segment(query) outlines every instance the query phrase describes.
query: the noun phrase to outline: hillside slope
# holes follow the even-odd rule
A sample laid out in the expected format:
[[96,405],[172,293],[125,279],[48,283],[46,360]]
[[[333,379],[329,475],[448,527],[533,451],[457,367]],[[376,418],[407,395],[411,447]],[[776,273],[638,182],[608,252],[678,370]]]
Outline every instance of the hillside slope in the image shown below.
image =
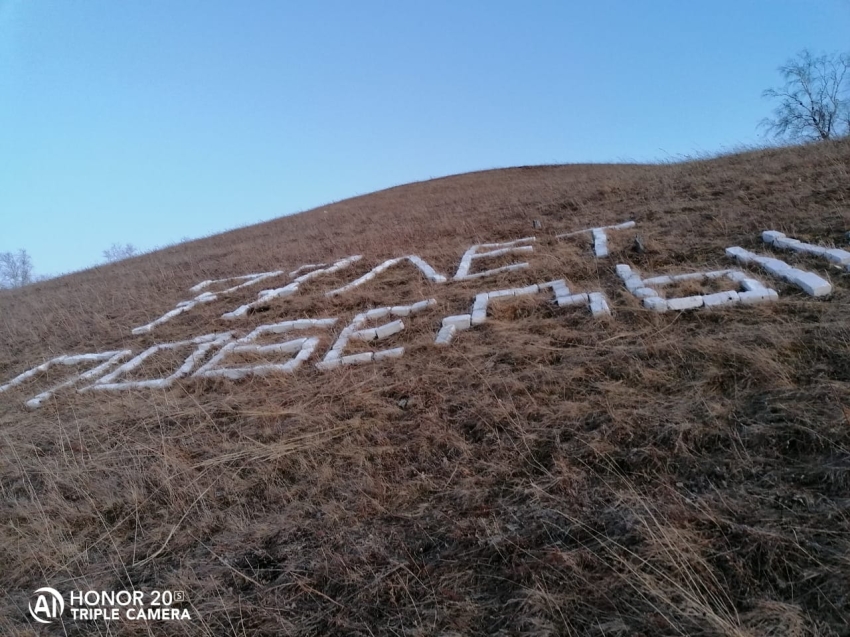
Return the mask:
[[[241,338],[259,327],[302,318],[338,318],[331,328],[315,326],[287,335],[266,333],[255,342],[267,345],[297,337],[316,338],[316,349],[295,372],[238,378],[185,376],[168,387],[82,391],[96,376],[59,390],[32,410],[24,402],[97,363],[56,364],[0,393],[0,622],[1,634],[422,635],[850,635],[850,273],[822,258],[765,245],[760,233],[773,229],[810,244],[846,248],[850,219],[850,141],[665,165],[551,166],[485,171],[397,187],[17,290],[0,292],[0,385],[59,355],[131,351],[110,369],[153,346],[228,331]],[[736,268],[779,292],[778,301],[661,313],[646,308],[617,275],[620,263],[647,277]],[[45,586],[70,590],[181,590],[191,621],[74,621],[67,612],[51,625],[37,625],[27,608],[33,590]],[[405,329],[376,343],[350,341],[344,355],[404,347],[401,357],[323,370],[316,367],[355,315],[373,308],[407,305],[434,298],[434,305],[402,319]],[[447,347],[433,344],[445,316],[469,314],[478,293],[538,284],[563,279],[573,293],[603,293],[612,314],[594,316],[584,304],[560,308],[548,291],[491,301],[486,322],[458,332]],[[451,280],[470,246],[535,237],[526,250],[473,260],[470,273],[527,261],[527,268],[436,284],[407,260],[350,290],[328,297],[387,259],[416,254]],[[731,245],[781,259],[830,281],[832,292],[816,298],[752,265],[737,264],[724,253]],[[119,379],[137,381],[169,376],[198,346],[157,351]],[[293,294],[257,301],[259,290],[284,288],[302,265],[334,262],[354,254],[363,257],[338,271],[306,278]],[[668,286],[668,299],[740,287],[723,277]],[[607,231],[609,256],[596,257],[591,234],[558,235],[633,220],[634,228]],[[293,355],[232,351],[229,365],[283,364]],[[132,333],[203,291],[217,294],[145,332]],[[282,274],[224,293],[247,279],[189,290],[201,282],[274,271]],[[221,315],[252,302],[252,310],[231,321]],[[194,367],[210,362],[218,343]]]

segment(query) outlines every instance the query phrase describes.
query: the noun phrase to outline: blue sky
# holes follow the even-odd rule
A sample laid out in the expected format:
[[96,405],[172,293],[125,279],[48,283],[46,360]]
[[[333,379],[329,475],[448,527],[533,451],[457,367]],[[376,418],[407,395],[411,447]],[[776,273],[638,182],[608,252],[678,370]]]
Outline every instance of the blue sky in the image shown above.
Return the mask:
[[397,184],[467,171],[524,164],[664,160],[688,154],[723,151],[763,141],[756,127],[772,106],[760,93],[780,81],[775,67],[806,47],[816,53],[850,50],[850,0],[771,0],[543,2],[330,2],[141,0],[97,1],[0,0],[0,251],[26,248],[40,274],[56,274],[95,265],[112,242],[130,242],[144,250],[284,215]]

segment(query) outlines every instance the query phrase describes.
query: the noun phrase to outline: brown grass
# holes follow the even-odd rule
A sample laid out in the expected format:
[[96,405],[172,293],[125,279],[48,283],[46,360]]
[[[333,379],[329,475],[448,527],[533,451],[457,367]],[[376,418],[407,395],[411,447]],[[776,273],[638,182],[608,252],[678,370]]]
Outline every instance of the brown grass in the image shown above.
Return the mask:
[[[306,364],[296,375],[226,380],[184,380],[170,389],[111,393],[62,391],[35,413],[21,407],[37,383],[0,396],[0,635],[84,635],[850,635],[850,342],[848,274],[815,259],[784,253],[780,257],[830,276],[836,292],[817,301],[776,281],[782,299],[776,304],[660,316],[642,309],[613,273],[615,263],[629,263],[647,275],[729,267],[722,249],[735,244],[765,252],[757,234],[768,227],[811,242],[842,247],[850,224],[850,141],[658,166],[546,166],[475,173],[397,187],[0,295],[0,380],[59,354],[133,348],[235,328],[217,317],[257,294],[251,287],[197,308],[139,338],[129,331],[169,310],[200,280],[281,269],[362,253],[364,260],[332,277],[320,278],[235,325],[242,335],[258,325],[301,317],[341,317],[335,328],[285,336],[321,335],[320,356],[357,311],[437,297],[439,306],[409,320],[406,332],[360,349],[406,346],[402,359],[325,374]],[[59,589],[180,589],[187,592],[193,623],[97,624],[67,621],[64,628],[36,629],[25,612],[31,590],[48,584]],[[328,299],[322,293],[369,270],[383,259],[415,252],[450,276],[468,245],[533,235],[539,236],[529,270],[474,282],[435,287],[407,263],[350,293]],[[488,323],[461,335],[445,350],[431,346],[441,316],[468,311],[475,292],[555,279],[565,278],[574,290],[604,290],[613,306],[613,320],[592,319],[585,309],[556,310],[541,297],[495,302]],[[555,234],[635,218],[647,252],[631,250],[635,231],[610,234],[611,258],[593,260],[587,236],[555,241]],[[149,362],[164,372],[180,363],[166,354]],[[697,293],[717,284],[679,286],[679,293]]]

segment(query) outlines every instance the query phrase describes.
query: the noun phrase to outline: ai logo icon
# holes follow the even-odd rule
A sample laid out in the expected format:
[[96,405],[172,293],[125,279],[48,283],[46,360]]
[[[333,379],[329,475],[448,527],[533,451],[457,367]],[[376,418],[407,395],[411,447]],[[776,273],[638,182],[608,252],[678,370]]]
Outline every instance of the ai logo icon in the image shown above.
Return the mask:
[[65,605],[62,595],[56,590],[50,587],[38,588],[34,593],[35,599],[35,605],[32,599],[29,604],[29,610],[32,617],[39,623],[48,624],[62,615]]

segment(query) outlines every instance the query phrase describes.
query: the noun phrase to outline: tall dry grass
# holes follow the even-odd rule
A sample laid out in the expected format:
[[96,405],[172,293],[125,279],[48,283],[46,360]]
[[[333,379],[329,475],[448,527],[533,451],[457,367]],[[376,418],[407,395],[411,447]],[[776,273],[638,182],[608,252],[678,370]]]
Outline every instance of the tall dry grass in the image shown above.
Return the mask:
[[[829,275],[836,292],[816,301],[780,283],[777,304],[661,316],[646,311],[621,286],[612,268],[621,261],[647,273],[728,267],[722,248],[735,244],[764,251],[757,234],[769,227],[812,242],[841,246],[850,223],[850,143],[840,142],[658,166],[550,166],[475,173],[399,187],[0,295],[0,377],[4,380],[51,356],[172,341],[233,327],[217,317],[257,294],[250,288],[182,315],[146,336],[132,337],[129,330],[166,312],[200,280],[297,266],[362,252],[363,261],[239,322],[239,331],[288,318],[340,316],[340,324],[320,335],[322,353],[353,314],[370,307],[437,297],[438,307],[408,321],[409,329],[386,343],[408,348],[403,359],[325,374],[307,366],[296,374],[232,381],[183,380],[172,388],[111,394],[62,392],[33,413],[20,405],[45,379],[0,396],[0,629],[3,635],[326,635],[850,635],[850,499],[850,367],[847,274],[813,259],[783,253],[785,259]],[[179,589],[187,592],[192,623],[71,623],[45,630],[27,619],[29,592],[44,585],[68,589]],[[384,258],[415,252],[449,275],[470,243],[538,235],[530,270],[472,283],[433,286],[407,264],[348,294],[329,300],[322,293],[367,271]],[[615,313],[611,320],[592,319],[584,309],[556,310],[539,298],[494,304],[488,324],[464,333],[446,350],[431,346],[441,316],[467,311],[476,291],[566,277],[575,289],[604,289]],[[593,261],[586,239],[554,241],[554,234],[634,218],[647,252],[632,251],[633,231],[611,235],[612,258]],[[163,356],[141,371],[164,374],[177,363]]]

